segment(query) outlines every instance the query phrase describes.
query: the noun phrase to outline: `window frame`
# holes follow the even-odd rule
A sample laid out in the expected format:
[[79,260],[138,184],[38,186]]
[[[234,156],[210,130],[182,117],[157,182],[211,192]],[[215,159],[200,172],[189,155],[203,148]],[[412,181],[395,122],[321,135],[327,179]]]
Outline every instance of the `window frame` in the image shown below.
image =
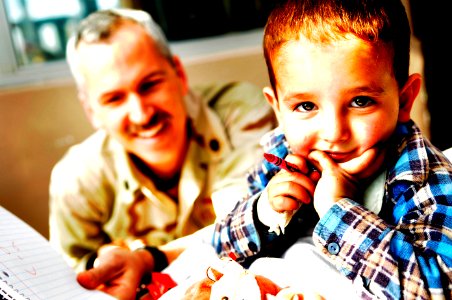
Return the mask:
[[16,58],[5,6],[4,1],[0,1],[0,40],[2,41],[0,44],[0,88],[12,87],[36,84],[42,82],[46,82],[60,78],[70,78],[70,72],[65,60],[64,59],[59,61],[38,63],[25,66],[19,66]]

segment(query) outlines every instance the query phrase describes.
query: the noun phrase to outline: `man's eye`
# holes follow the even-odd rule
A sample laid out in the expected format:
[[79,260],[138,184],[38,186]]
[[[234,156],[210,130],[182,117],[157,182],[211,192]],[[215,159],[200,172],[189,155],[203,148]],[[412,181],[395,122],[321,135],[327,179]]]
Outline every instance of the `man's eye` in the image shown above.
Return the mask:
[[150,82],[145,82],[141,84],[139,88],[140,94],[147,93],[149,92],[158,85],[159,82],[157,81],[148,81]]
[[366,107],[374,103],[374,101],[368,97],[357,97],[353,99],[351,105],[353,107]]
[[111,105],[116,104],[122,101],[124,97],[120,94],[116,94],[118,95],[111,95],[107,97],[102,98],[101,100],[101,104],[104,105]]
[[305,112],[311,111],[315,109],[315,104],[311,102],[304,102],[300,104],[295,108],[295,110]]

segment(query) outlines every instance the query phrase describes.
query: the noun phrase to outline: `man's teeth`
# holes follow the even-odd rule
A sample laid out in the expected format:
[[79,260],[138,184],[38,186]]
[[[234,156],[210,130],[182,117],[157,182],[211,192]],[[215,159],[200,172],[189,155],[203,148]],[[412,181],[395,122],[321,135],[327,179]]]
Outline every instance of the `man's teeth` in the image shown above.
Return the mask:
[[155,126],[148,127],[147,129],[142,128],[142,129],[135,132],[136,135],[141,138],[150,138],[156,135],[163,127],[164,122],[160,122],[156,124],[155,125]]

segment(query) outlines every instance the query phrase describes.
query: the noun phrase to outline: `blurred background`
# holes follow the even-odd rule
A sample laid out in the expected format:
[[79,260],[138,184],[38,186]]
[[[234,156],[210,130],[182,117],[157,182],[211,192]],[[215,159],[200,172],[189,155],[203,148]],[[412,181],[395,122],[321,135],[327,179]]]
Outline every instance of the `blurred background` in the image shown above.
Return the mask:
[[[267,73],[261,47],[263,29],[267,16],[277,0],[63,0],[0,0],[0,127],[0,204],[24,220],[44,236],[48,238],[48,188],[50,173],[53,166],[70,146],[83,140],[93,132],[76,97],[76,91],[65,60],[65,45],[75,25],[92,11],[115,7],[139,8],[148,11],[162,27],[169,39],[172,50],[181,57],[188,74],[189,82],[193,84],[214,80],[244,80],[252,82],[262,87],[267,85]],[[430,135],[430,117],[424,87],[414,107],[413,118],[429,138]],[[413,35],[411,68],[413,72],[423,72],[423,56],[418,38]]]

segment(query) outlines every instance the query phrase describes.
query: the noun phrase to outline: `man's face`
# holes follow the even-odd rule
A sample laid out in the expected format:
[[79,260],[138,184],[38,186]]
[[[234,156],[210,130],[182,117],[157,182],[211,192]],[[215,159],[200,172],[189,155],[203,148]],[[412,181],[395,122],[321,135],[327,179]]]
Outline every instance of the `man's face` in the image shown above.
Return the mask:
[[176,66],[171,65],[158,51],[152,39],[147,36],[141,27],[133,24],[121,28],[108,44],[80,44],[78,48],[81,64],[81,69],[85,79],[86,91],[85,107],[94,125],[105,130],[120,142],[128,152],[133,153],[158,172],[162,170],[170,175],[178,170],[185,155],[187,144],[186,128],[187,116],[183,98],[187,93],[188,89],[184,71],[178,59],[175,60]]
[[[399,90],[392,71],[392,61],[390,53],[384,48],[372,46],[354,37],[329,44],[314,44],[303,39],[286,44],[279,51],[274,62],[278,99],[270,92],[266,95],[275,111],[293,152],[306,157],[312,150],[321,150],[346,169],[346,163],[362,155],[366,150],[373,149],[374,154],[363,160],[357,169],[355,165],[352,173],[361,178],[369,177],[369,165],[382,163],[385,152],[386,143],[394,131],[399,117]],[[378,169],[374,165],[372,173]]]

